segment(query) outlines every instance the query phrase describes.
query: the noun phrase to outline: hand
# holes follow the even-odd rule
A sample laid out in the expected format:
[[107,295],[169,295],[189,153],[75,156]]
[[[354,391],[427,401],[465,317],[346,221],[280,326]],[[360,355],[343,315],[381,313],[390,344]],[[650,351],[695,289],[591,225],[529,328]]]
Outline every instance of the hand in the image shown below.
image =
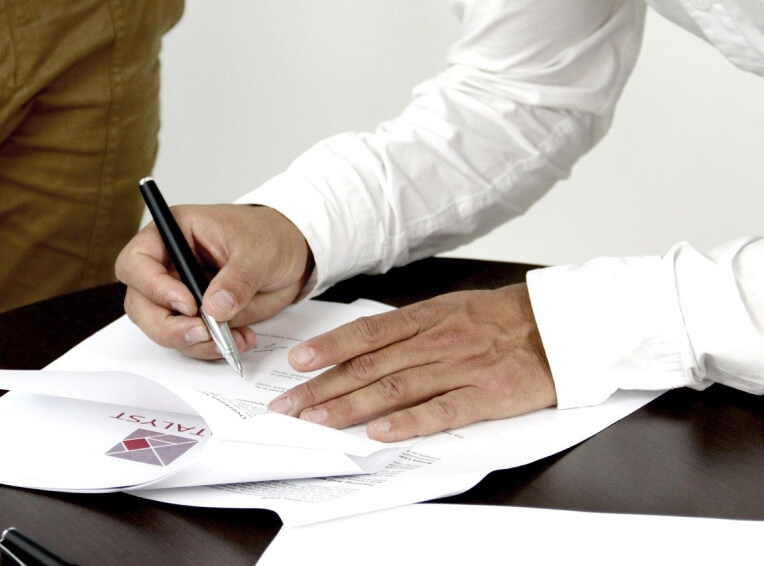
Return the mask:
[[[173,213],[192,249],[206,269],[215,274],[203,298],[203,309],[217,321],[229,321],[238,349],[242,352],[253,347],[256,341],[255,332],[246,325],[272,316],[294,301],[300,292],[312,268],[312,256],[303,235],[291,222],[275,210],[265,207],[243,205],[173,206]],[[116,276],[128,286],[125,301],[125,312],[149,337],[162,346],[177,349],[190,356],[206,359],[220,358],[203,322],[197,315],[197,305],[192,295],[170,267],[170,259],[155,225],[151,223],[139,232],[120,253],[116,263]]]
[[302,343],[291,350],[289,358],[291,366],[298,371],[311,371],[335,365],[331,369],[277,397],[270,405],[271,410],[334,427],[341,428],[374,419],[367,426],[368,437],[382,441],[395,441],[455,428],[478,421],[509,417],[556,405],[556,393],[549,366],[534,319],[526,286],[522,284],[499,289],[451,293],[386,313],[360,319]]

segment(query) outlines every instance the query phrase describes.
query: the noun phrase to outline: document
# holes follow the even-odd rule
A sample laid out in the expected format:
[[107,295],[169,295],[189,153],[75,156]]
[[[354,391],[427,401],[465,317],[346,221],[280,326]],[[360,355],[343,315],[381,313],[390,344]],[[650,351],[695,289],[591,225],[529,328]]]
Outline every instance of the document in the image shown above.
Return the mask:
[[174,489],[143,490],[131,491],[135,495],[162,502],[205,507],[262,508],[274,510],[286,526],[295,526],[458,494],[470,489],[491,471],[524,465],[569,448],[589,438],[658,396],[660,392],[619,392],[600,406],[566,410],[548,409],[509,419],[477,423],[424,438],[397,455],[386,467],[374,473],[360,475],[242,483]]
[[600,406],[566,410],[549,409],[514,418],[480,423],[404,442],[388,444],[367,439],[363,425],[339,431],[266,411],[267,403],[282,392],[315,375],[294,373],[287,361],[287,352],[294,344],[356,318],[381,311],[378,304],[347,305],[310,300],[291,307],[273,319],[252,326],[258,334],[258,346],[241,357],[247,381],[234,374],[224,361],[203,362],[156,345],[124,317],[103,329],[41,371],[0,371],[0,388],[12,390],[0,399],[0,428],[17,432],[0,437],[0,451],[3,455],[0,483],[22,487],[63,491],[123,491],[148,499],[184,505],[273,509],[287,526],[296,526],[448,496],[470,489],[491,471],[527,464],[578,444],[657,397],[662,392],[619,392]]
[[0,450],[6,457],[0,472],[0,483],[22,487],[67,491],[109,491],[151,487],[158,488],[367,473],[381,469],[414,441],[387,444],[368,439],[362,426],[340,431],[267,411],[267,405],[273,397],[312,376],[292,371],[285,355],[293,344],[355,318],[379,311],[365,307],[309,301],[258,327],[258,347],[242,356],[247,381],[232,373],[225,362],[200,362],[153,344],[125,316],[87,340],[42,371],[0,371],[0,388],[12,391],[0,399],[0,427],[18,432],[0,436]]
[[392,564],[424,564],[502,566],[509,564],[585,564],[593,566],[667,564],[717,565],[722,564],[751,564],[760,554],[760,542],[764,529],[764,521],[755,521],[597,513],[502,506],[435,504],[417,504],[295,528],[283,528],[257,563],[258,566],[278,566],[319,562],[340,566],[388,566]]

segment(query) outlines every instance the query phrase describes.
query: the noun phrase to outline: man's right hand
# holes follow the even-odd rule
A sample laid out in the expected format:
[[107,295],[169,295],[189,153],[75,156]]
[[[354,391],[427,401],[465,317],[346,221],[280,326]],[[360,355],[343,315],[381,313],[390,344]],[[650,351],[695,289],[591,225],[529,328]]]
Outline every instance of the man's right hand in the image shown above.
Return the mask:
[[[180,227],[201,264],[214,275],[203,298],[203,309],[217,321],[228,321],[240,352],[253,348],[256,338],[254,332],[247,325],[271,317],[293,302],[301,291],[312,269],[312,254],[301,232],[284,216],[269,207],[241,205],[217,205],[172,207],[172,211]],[[178,278],[155,225],[151,223],[139,232],[120,253],[116,263],[116,275],[128,287],[125,300],[125,310],[131,320],[158,344],[197,358],[211,359],[220,357],[202,321],[197,315],[197,305],[191,293]]]

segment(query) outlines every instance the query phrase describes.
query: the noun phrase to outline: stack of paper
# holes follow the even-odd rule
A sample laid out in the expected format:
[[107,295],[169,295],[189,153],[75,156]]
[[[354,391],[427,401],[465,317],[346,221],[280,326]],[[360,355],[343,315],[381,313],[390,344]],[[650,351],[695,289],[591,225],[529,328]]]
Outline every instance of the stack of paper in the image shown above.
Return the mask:
[[259,346],[242,356],[246,381],[232,372],[225,362],[201,362],[155,345],[123,316],[40,372],[0,371],[0,388],[12,390],[0,399],[0,427],[15,434],[0,436],[0,452],[4,454],[0,483],[31,488],[66,491],[126,491],[146,498],[188,505],[274,509],[286,524],[303,524],[450,495],[467,490],[492,470],[524,465],[577,444],[650,401],[660,393],[620,393],[598,407],[561,411],[551,409],[508,420],[480,423],[414,441],[386,445],[366,438],[363,426],[340,431],[266,411],[267,403],[280,393],[313,376],[294,373],[287,361],[287,350],[299,342],[361,316],[377,313],[380,307],[307,301],[285,311],[276,318],[255,325]]
[[[257,348],[244,357],[245,381],[222,362],[201,362],[155,346],[124,317],[72,350],[42,372],[10,371],[0,372],[0,388],[13,391],[0,399],[0,425],[18,432],[0,438],[0,450],[7,455],[19,454],[0,468],[1,483],[33,488],[68,491],[98,491],[187,486],[366,473],[382,469],[393,457],[411,443],[385,444],[368,439],[361,427],[340,431],[266,411],[267,404],[275,395],[308,378],[291,370],[285,358],[289,347],[344,320],[328,303],[311,302],[259,327]],[[369,310],[358,306],[338,309],[344,317],[369,314]]]

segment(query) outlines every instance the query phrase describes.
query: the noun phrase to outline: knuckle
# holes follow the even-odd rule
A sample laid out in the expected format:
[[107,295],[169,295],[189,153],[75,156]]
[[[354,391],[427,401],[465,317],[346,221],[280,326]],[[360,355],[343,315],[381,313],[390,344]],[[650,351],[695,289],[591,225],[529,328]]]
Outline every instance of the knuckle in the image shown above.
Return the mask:
[[449,324],[438,330],[436,337],[437,346],[449,348],[466,344],[474,344],[476,341],[476,337],[472,331],[465,325],[457,325]]
[[407,380],[401,376],[396,374],[392,374],[383,378],[378,382],[381,396],[388,401],[399,402],[406,400],[408,397],[410,390]]
[[219,287],[226,290],[233,295],[235,305],[245,305],[249,303],[252,297],[254,297],[258,289],[254,281],[256,277],[246,269],[244,269],[234,277],[228,277],[224,282],[220,282]]
[[128,287],[125,292],[123,300],[123,306],[126,312],[133,308],[134,300],[134,295],[135,291]]
[[453,402],[442,397],[438,397],[432,400],[434,411],[439,422],[441,422],[448,427],[457,422],[458,414],[457,408]]
[[375,343],[382,334],[383,330],[382,324],[379,318],[374,316],[359,317],[351,323],[351,328],[358,338],[367,343]]
[[119,281],[126,283],[129,281],[133,271],[135,242],[138,237],[136,236],[121,250],[115,262],[115,275]]
[[427,326],[434,320],[438,319],[442,312],[442,306],[434,301],[423,301],[410,306],[407,310],[407,313],[410,319],[422,326]]
[[121,283],[126,283],[126,275],[127,273],[124,264],[125,259],[124,258],[125,251],[123,250],[118,256],[115,265],[115,276]]
[[246,303],[257,293],[258,288],[254,281],[255,277],[251,273],[246,273],[241,282],[237,293],[235,293],[239,303]]
[[167,305],[171,302],[166,298],[167,293],[160,286],[161,282],[157,278],[151,286],[147,288],[148,296],[148,300],[152,303],[156,305]]
[[123,302],[123,306],[125,313],[130,321],[134,324],[138,325],[133,305],[133,300],[131,294],[128,292],[125,297]]
[[376,366],[374,358],[371,353],[364,353],[348,360],[346,363],[346,368],[349,375],[359,381],[366,381],[373,378],[375,374],[375,366]]
[[305,382],[298,388],[294,388],[295,402],[301,407],[313,406],[322,400],[322,388],[320,384],[320,381],[314,378]]

